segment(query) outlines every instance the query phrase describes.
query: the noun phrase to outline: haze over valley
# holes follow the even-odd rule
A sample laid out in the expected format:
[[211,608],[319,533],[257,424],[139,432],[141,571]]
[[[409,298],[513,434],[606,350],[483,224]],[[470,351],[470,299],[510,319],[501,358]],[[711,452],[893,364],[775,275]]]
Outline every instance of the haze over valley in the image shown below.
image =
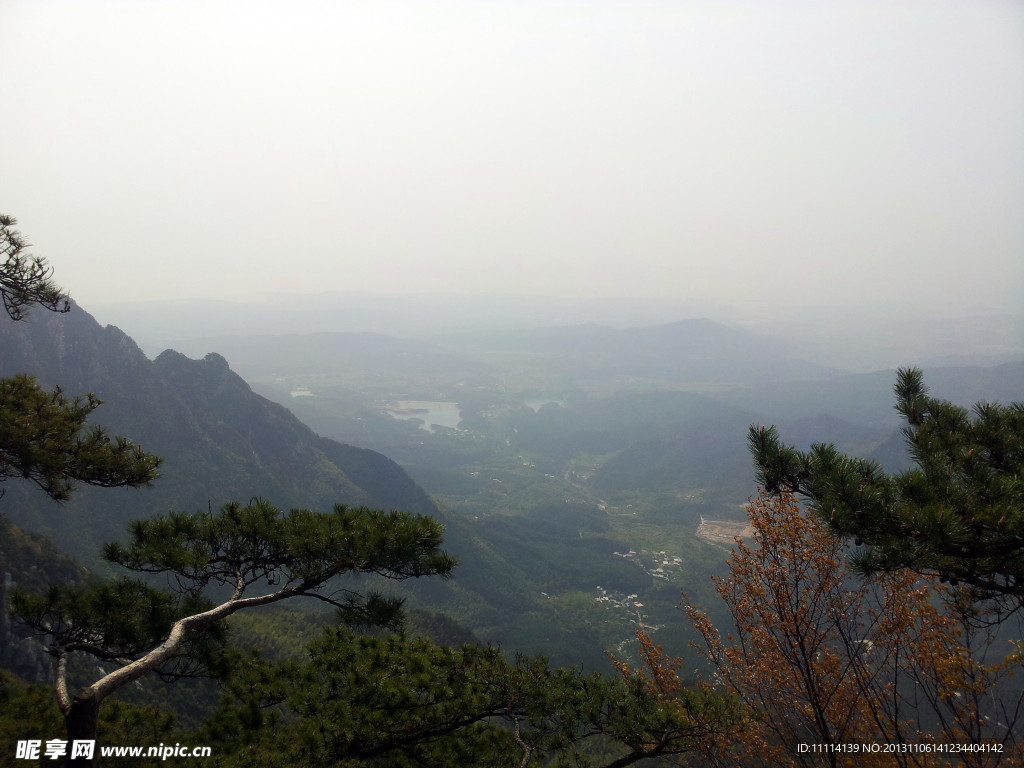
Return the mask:
[[[636,627],[669,628],[658,640],[681,654],[692,634],[677,606],[680,590],[711,603],[708,575],[721,569],[733,534],[744,531],[746,501],[757,490],[745,435],[750,424],[774,424],[798,448],[826,440],[895,472],[909,465],[892,400],[893,369],[853,372],[815,361],[813,346],[700,317],[638,327],[566,322],[545,326],[530,318],[519,328],[512,319],[461,325],[458,301],[387,298],[394,335],[364,331],[182,337],[167,351],[148,343],[152,363],[116,328],[101,329],[80,308],[67,317],[37,317],[6,343],[4,371],[34,369],[43,381],[96,392],[111,403],[100,411],[105,426],[131,433],[167,460],[164,476],[151,491],[122,493],[121,501],[86,488],[57,516],[27,494],[12,519],[45,532],[87,562],[102,540],[117,537],[125,520],[169,508],[217,506],[239,493],[272,497],[281,504],[324,505],[347,499],[433,513],[446,524],[448,547],[461,561],[450,587],[417,586],[416,604],[448,615],[479,637],[514,651],[547,654],[555,663],[602,667],[604,652],[634,653]],[[1024,338],[1015,335],[1015,318],[990,315],[995,359],[1017,359],[994,366],[926,366],[929,384],[954,402],[1012,401],[1024,387]],[[255,330],[292,323],[305,305],[296,310],[261,308]],[[146,307],[122,308],[124,326],[149,329]],[[399,485],[384,479],[389,458],[409,474]],[[186,330],[196,313],[180,312],[164,331]],[[339,481],[319,476],[325,458],[340,467]],[[357,470],[344,462],[364,454],[380,464]],[[319,297],[306,312],[331,317],[325,297]],[[95,521],[88,535],[68,523],[85,515]],[[335,324],[343,323],[353,304],[340,298]],[[128,385],[117,372],[137,369],[145,378]],[[60,352],[45,353],[51,338],[65,338]],[[179,402],[188,416],[171,416],[169,402]],[[949,357],[968,350],[949,339]],[[586,310],[566,300],[566,315]],[[234,467],[226,484],[218,467]],[[104,512],[87,511],[102,496]]]

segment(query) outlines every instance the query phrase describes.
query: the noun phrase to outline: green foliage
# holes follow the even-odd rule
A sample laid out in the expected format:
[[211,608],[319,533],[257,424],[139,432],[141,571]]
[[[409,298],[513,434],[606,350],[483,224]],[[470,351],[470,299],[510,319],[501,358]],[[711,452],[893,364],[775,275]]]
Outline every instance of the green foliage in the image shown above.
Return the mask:
[[304,658],[306,646],[319,635],[323,627],[331,623],[333,618],[328,607],[317,604],[308,604],[281,602],[257,611],[244,611],[234,614],[228,621],[233,647],[247,652],[257,650],[264,656],[274,661]]
[[109,543],[104,550],[105,558],[130,570],[147,573],[165,573],[174,577],[182,591],[195,596],[211,585],[229,586],[234,592],[233,599],[238,601],[246,590],[260,584],[273,587],[282,597],[315,596],[339,608],[348,623],[391,624],[400,620],[399,604],[374,594],[364,598],[352,589],[338,588],[329,593],[322,590],[333,577],[342,574],[375,574],[397,580],[429,575],[449,575],[455,561],[440,550],[443,527],[428,517],[337,505],[331,514],[296,509],[284,514],[267,502],[257,500],[246,507],[230,502],[216,514],[201,512],[193,514],[176,513],[131,524],[129,544]]
[[[83,586],[90,577],[90,573],[73,559],[58,552],[49,540],[40,535],[29,533],[16,526],[4,516],[0,516],[0,562],[5,572],[15,578],[18,586],[35,591],[44,590],[49,583],[55,582],[72,586]],[[4,587],[0,583],[0,592]]]
[[346,756],[368,760],[406,751],[453,755],[454,749],[462,760],[468,758],[470,739],[448,738],[444,747],[430,743],[461,730],[478,731],[475,726],[497,707],[481,683],[485,674],[503,669],[500,655],[493,649],[469,646],[459,650],[438,648],[424,641],[407,642],[398,637],[376,638],[357,637],[343,630],[333,630],[311,648],[310,661],[289,702],[302,719],[298,732],[299,751],[318,761],[330,762]]
[[423,637],[440,646],[453,646],[474,643],[478,642],[472,631],[462,625],[456,620],[444,613],[414,609],[408,612],[407,631],[413,635]]
[[5,750],[13,746],[17,740],[30,739],[44,740],[52,738],[63,729],[62,717],[54,705],[52,692],[41,686],[31,686],[8,672],[0,670],[0,742]]
[[0,293],[5,311],[14,320],[21,320],[28,314],[30,305],[39,305],[51,311],[69,312],[69,299],[52,280],[52,270],[44,258],[32,256],[24,252],[29,245],[13,227],[17,224],[16,218],[6,215],[0,215],[0,267]]
[[[369,574],[399,580],[431,574],[448,575],[455,562],[440,550],[442,527],[427,517],[337,506],[330,514],[295,509],[285,515],[267,502],[255,501],[249,505],[227,504],[217,513],[178,514],[134,524],[127,545],[107,544],[105,557],[135,572],[166,575],[177,591],[162,591],[131,579],[79,589],[53,586],[43,595],[13,594],[12,615],[47,640],[46,650],[55,660],[57,702],[65,716],[69,738],[95,738],[102,699],[151,671],[166,679],[224,671],[225,619],[238,611],[302,596],[315,597],[338,608],[342,621],[398,626],[401,622],[401,603],[329,583],[342,574]],[[118,666],[71,695],[68,683],[68,664],[74,654],[83,654]],[[207,587],[229,589],[229,597],[216,605],[202,597]]]
[[[212,604],[194,595],[179,595],[155,589],[137,580],[123,579],[116,582],[95,584],[81,589],[53,585],[43,594],[31,595],[15,589],[11,597],[11,614],[38,634],[48,638],[48,652],[57,657],[78,651],[86,653],[102,661],[123,663],[142,657],[167,637],[175,621],[210,609]],[[156,669],[165,677],[175,677],[205,669],[210,659],[209,652],[224,639],[224,625],[212,624],[190,634],[180,652]]]
[[421,638],[359,636],[344,628],[330,628],[310,646],[308,662],[275,665],[254,654],[240,661],[227,685],[231,694],[209,725],[204,739],[219,744],[227,766],[355,765],[368,766],[424,766],[591,765],[579,751],[592,742],[589,755],[610,765],[627,765],[649,757],[685,753],[699,748],[711,730],[728,728],[733,718],[731,703],[708,691],[688,691],[669,703],[642,676],[628,673],[616,679],[565,668],[551,669],[543,658],[506,660],[496,648],[485,646],[438,647]]
[[776,428],[750,427],[749,440],[761,484],[771,493],[791,491],[811,499],[815,510],[834,532],[855,537],[864,548],[855,558],[855,565],[865,572],[909,568],[919,573],[934,573],[947,582],[971,585],[978,597],[1019,599],[1024,596],[1024,441],[1024,404],[977,403],[972,414],[952,403],[929,397],[920,369],[900,369],[895,387],[896,409],[906,422],[903,430],[915,468],[889,476],[874,462],[844,456],[831,445],[816,444],[806,453],[781,443]]
[[[8,756],[13,756],[16,741],[28,739],[44,741],[56,738],[64,727],[63,717],[54,705],[52,692],[45,687],[30,685],[0,670],[0,741]],[[140,707],[109,699],[100,710],[97,735],[99,745],[153,745],[183,740],[183,735],[174,731],[175,717],[152,707]],[[102,766],[137,766],[141,764],[139,758],[109,758],[102,761]],[[190,761],[167,761],[165,765],[183,765]]]
[[[59,389],[46,393],[29,375],[0,379],[0,483],[14,475],[31,480],[52,498],[59,501],[67,500],[75,481],[103,487],[141,486],[157,477],[158,458],[144,452],[122,436],[113,440],[98,426],[83,434],[86,419],[102,402],[93,394],[68,400]],[[27,244],[13,227],[17,222],[12,216],[0,215],[0,292],[7,315],[14,321],[25,319],[30,305],[39,305],[52,311],[67,312],[71,309],[69,300],[51,280],[52,270],[44,259],[23,253]]]
[[160,460],[122,437],[111,438],[102,427],[94,427],[85,432],[87,416],[102,403],[93,394],[69,399],[58,389],[47,393],[29,375],[0,379],[0,483],[10,477],[21,477],[31,480],[53,499],[60,501],[68,499],[75,482],[104,487],[142,486],[156,478]]

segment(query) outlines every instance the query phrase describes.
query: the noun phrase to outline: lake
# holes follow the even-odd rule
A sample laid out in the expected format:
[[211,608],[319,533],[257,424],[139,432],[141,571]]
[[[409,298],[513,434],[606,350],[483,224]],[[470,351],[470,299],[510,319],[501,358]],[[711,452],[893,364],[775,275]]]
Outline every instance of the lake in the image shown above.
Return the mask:
[[555,404],[561,407],[565,407],[565,403],[563,400],[551,399],[533,399],[529,400],[523,400],[524,404],[531,408],[534,412],[538,412],[543,405],[551,404]]
[[421,419],[423,423],[420,428],[431,432],[433,424],[456,429],[461,419],[461,414],[457,403],[449,402],[409,400],[402,400],[387,404],[383,410],[395,418],[406,420],[413,419]]

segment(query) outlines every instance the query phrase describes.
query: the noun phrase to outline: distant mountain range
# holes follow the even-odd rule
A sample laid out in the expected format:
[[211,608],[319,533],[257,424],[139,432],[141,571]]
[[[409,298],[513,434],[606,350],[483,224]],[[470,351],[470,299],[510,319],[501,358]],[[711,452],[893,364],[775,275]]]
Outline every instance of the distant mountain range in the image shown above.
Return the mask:
[[634,386],[644,387],[717,389],[738,386],[830,377],[840,371],[795,358],[793,347],[780,339],[729,326],[706,318],[692,318],[659,325],[619,329],[601,325],[566,326],[492,334],[482,333],[450,336],[446,340],[466,353],[480,354],[487,361],[534,377],[541,371],[574,379],[585,387],[607,392]]
[[[365,332],[412,339],[437,339],[469,331],[482,335],[513,334],[590,325],[612,329],[647,328],[674,323],[681,318],[710,317],[731,328],[757,331],[760,337],[785,340],[789,358],[860,372],[911,364],[925,366],[992,365],[1024,359],[1024,313],[1004,313],[985,306],[934,306],[914,295],[898,303],[872,303],[868,297],[856,297],[847,305],[818,305],[814,296],[765,297],[765,302],[732,307],[697,299],[605,298],[576,299],[551,297],[428,295],[375,295],[359,293],[325,293],[305,295],[279,294],[252,302],[200,301],[129,302],[92,307],[97,317],[127,330],[152,356],[170,346],[193,356],[183,342],[210,336],[302,335],[327,332]],[[225,353],[234,368],[237,361]]]
[[793,348],[784,341],[705,319],[689,319],[661,325],[620,329],[598,324],[567,325],[509,331],[476,330],[442,334],[427,338],[404,338],[364,332],[202,337],[178,340],[175,348],[193,357],[214,350],[225,356],[236,371],[251,381],[265,383],[275,378],[324,377],[356,390],[416,391],[425,397],[431,392],[452,392],[458,387],[511,392],[530,389],[559,389],[567,382],[589,394],[610,394],[623,389],[647,388],[712,390],[828,378],[843,372],[794,357]]
[[156,353],[169,346],[180,349],[180,340],[210,336],[212,328],[220,336],[295,335],[328,332],[364,332],[415,338],[443,335],[467,329],[497,331],[518,328],[541,328],[597,323],[615,327],[650,326],[696,315],[728,316],[736,311],[707,300],[604,298],[576,299],[490,295],[399,294],[381,295],[356,292],[327,292],[319,294],[279,294],[247,302],[170,300],[158,302],[126,302],[94,306],[95,316],[128,330],[148,352]]

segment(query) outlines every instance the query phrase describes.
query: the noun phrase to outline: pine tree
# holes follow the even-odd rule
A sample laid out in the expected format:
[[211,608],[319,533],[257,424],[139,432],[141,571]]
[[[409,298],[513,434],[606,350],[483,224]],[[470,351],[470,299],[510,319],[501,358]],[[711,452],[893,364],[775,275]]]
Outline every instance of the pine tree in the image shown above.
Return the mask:
[[852,537],[860,549],[853,562],[864,573],[907,568],[917,573],[937,575],[944,583],[969,585],[978,599],[995,599],[1019,609],[1024,599],[1024,404],[977,403],[972,413],[951,403],[928,396],[920,369],[899,369],[895,386],[896,408],[906,422],[903,430],[915,468],[890,476],[875,462],[844,456],[831,444],[816,444],[806,453],[781,443],[776,427],[751,427],[748,439],[757,469],[758,480],[769,493],[793,492],[810,500],[813,509],[834,533]]
[[495,646],[438,647],[423,639],[394,634],[378,637],[360,636],[343,627],[330,627],[309,648],[309,661],[274,664],[255,654],[235,664],[226,686],[230,693],[196,742],[217,744],[225,766],[353,765],[394,768],[421,766],[599,766],[619,768],[655,759],[697,753],[742,725],[740,709],[731,698],[706,690],[677,689],[670,701],[643,675],[620,665],[621,679],[571,668],[552,669],[543,658],[520,657],[509,662]]
[[[68,399],[59,388],[50,393],[40,387],[30,375],[0,379],[0,483],[13,476],[31,480],[54,500],[65,501],[76,482],[105,487],[139,486],[147,484],[158,476],[159,459],[123,437],[110,437],[101,426],[86,430],[86,419],[103,402],[92,394]],[[70,311],[69,299],[52,280],[52,269],[43,258],[25,254],[27,244],[14,228],[16,219],[0,214],[0,291],[5,311],[13,321],[25,320],[33,304],[58,313]]]
[[43,257],[35,257],[24,252],[29,245],[13,227],[17,224],[16,219],[8,215],[0,214],[0,258],[4,259],[0,267],[0,293],[6,313],[15,321],[24,319],[32,305],[38,305],[52,311],[67,312],[70,308],[70,300],[52,280],[52,269]]
[[[337,506],[330,514],[297,509],[285,514],[266,502],[256,501],[244,507],[232,502],[216,513],[173,514],[132,524],[128,544],[107,544],[103,557],[135,573],[165,575],[178,591],[157,590],[134,578],[78,590],[52,586],[45,594],[30,595],[17,591],[12,595],[12,615],[43,638],[54,661],[56,700],[64,715],[69,740],[95,740],[100,703],[113,692],[153,671],[168,680],[210,672],[224,639],[224,620],[235,612],[298,597],[312,597],[336,607],[343,622],[397,627],[401,620],[401,601],[358,592],[334,578],[346,574],[374,574],[395,580],[450,573],[455,561],[440,550],[443,526],[427,517]],[[73,654],[84,654],[116,668],[72,693],[68,684],[68,663]],[[229,597],[214,605],[203,596],[207,588],[229,590]]]
[[75,482],[104,487],[141,486],[156,478],[160,459],[123,437],[112,437],[100,426],[86,429],[87,418],[102,402],[93,394],[68,399],[58,387],[52,393],[41,388],[31,376],[19,375],[0,380],[0,483],[14,476],[32,481],[54,500],[63,501],[69,498]]

